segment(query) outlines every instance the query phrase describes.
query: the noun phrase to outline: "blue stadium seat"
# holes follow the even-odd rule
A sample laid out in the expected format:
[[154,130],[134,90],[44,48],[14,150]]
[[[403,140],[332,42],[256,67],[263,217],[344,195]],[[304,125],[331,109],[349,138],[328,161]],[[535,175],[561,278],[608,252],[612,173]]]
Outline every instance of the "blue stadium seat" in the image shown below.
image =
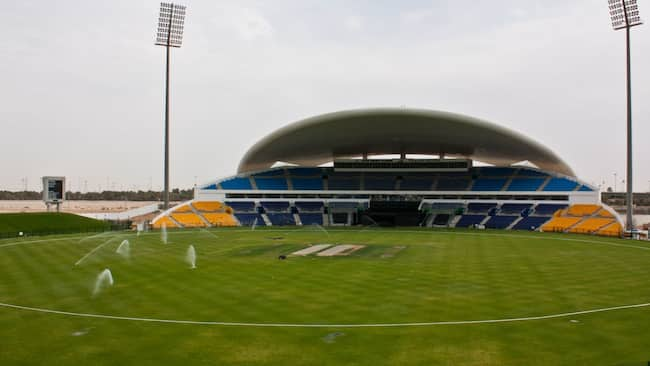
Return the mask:
[[510,184],[507,189],[507,191],[537,191],[542,184],[545,180],[545,178],[513,178]]
[[254,179],[259,190],[288,190],[287,180],[284,177],[280,178],[258,178],[260,177]]
[[411,177],[404,177],[400,184],[400,190],[421,191],[427,191],[431,190],[432,184],[432,178],[424,179],[419,179]]
[[322,214],[318,213],[303,213],[299,214],[300,219],[303,225],[323,225],[323,218]]
[[456,225],[454,226],[457,227],[464,228],[472,226],[478,224],[479,224],[487,217],[484,215],[463,215]]
[[465,191],[469,186],[470,182],[470,178],[458,178],[442,177],[437,181],[436,191]]
[[592,191],[594,190],[589,187],[585,185],[582,185],[579,189],[579,191]]
[[233,209],[234,212],[255,212],[256,208],[254,202],[232,201],[226,201],[225,204]]
[[284,177],[284,170],[285,169],[281,168],[279,169],[275,169],[257,173],[253,176],[254,178],[261,177]]
[[565,178],[552,178],[549,182],[544,188],[543,191],[572,191],[576,188],[577,184],[576,182]]
[[353,178],[330,176],[328,180],[328,186],[329,190],[360,190],[360,177]]
[[535,170],[527,168],[522,168],[517,172],[517,176],[524,177],[546,177],[549,175],[546,173]]
[[299,212],[321,212],[323,211],[324,203],[320,201],[296,201],[295,203],[295,207],[297,208]]
[[238,220],[241,224],[243,226],[251,226],[254,224],[258,226],[265,226],[265,223],[263,219],[259,214],[247,213],[235,213],[234,215]]
[[285,226],[296,225],[293,215],[294,214],[286,213],[268,213],[267,216],[271,222],[273,226]]
[[315,178],[296,178],[292,177],[291,179],[292,185],[294,190],[323,190],[323,183],[321,177]]
[[547,221],[551,219],[551,217],[545,216],[530,216],[524,218],[512,227],[512,230],[533,230],[537,229],[543,225]]
[[264,210],[268,212],[288,212],[290,207],[290,206],[289,202],[283,201],[262,201],[260,203]]
[[535,209],[534,214],[540,216],[551,216],[558,210],[563,209],[567,207],[567,205],[559,204],[539,204],[533,209]]
[[519,216],[503,216],[500,215],[496,216],[492,216],[485,224],[486,228],[499,229],[504,229],[506,228],[514,222]]
[[248,178],[241,178],[237,177],[224,181],[223,180],[220,184],[223,189],[231,189],[235,190],[237,189],[245,190],[249,190],[253,189]]
[[523,211],[531,208],[533,204],[520,204],[506,203],[508,204],[503,204],[500,209],[500,213],[505,214],[512,214],[521,215]]
[[486,213],[486,214],[492,209],[496,208],[497,204],[495,203],[469,203],[467,208],[467,212],[470,213]]
[[494,178],[490,179],[484,178],[479,178],[474,181],[474,185],[472,187],[472,191],[500,191],[503,187],[507,180],[508,179],[502,178]]
[[364,182],[364,190],[395,190],[395,177],[391,176],[366,176]]

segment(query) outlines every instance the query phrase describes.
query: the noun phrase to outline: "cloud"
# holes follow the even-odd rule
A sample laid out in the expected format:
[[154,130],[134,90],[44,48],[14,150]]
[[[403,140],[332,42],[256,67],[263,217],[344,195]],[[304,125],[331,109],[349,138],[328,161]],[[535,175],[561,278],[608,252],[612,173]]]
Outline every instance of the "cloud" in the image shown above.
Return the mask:
[[363,27],[363,18],[359,16],[353,15],[348,15],[344,20],[344,25],[346,29],[353,31],[358,31],[362,29]]
[[271,23],[259,10],[247,7],[240,7],[232,6],[224,10],[225,19],[218,19],[219,23],[223,21],[226,26],[232,30],[242,39],[247,41],[251,41],[259,39],[269,39],[273,37],[274,32],[274,28]]

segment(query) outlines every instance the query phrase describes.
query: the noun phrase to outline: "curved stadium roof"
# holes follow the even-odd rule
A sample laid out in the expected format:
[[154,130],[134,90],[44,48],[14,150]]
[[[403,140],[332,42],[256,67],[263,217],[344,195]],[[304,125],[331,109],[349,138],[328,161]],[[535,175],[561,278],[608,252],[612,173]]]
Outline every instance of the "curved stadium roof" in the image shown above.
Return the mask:
[[283,127],[265,137],[250,148],[240,162],[237,173],[245,173],[269,168],[278,161],[306,166],[316,166],[340,158],[358,157],[364,154],[372,155],[405,153],[412,154],[437,155],[443,153],[449,157],[464,157],[499,166],[506,166],[526,160],[544,170],[575,177],[573,170],[550,149],[519,133],[486,121],[462,115],[432,110],[397,108],[379,108],[336,112],[308,118]]

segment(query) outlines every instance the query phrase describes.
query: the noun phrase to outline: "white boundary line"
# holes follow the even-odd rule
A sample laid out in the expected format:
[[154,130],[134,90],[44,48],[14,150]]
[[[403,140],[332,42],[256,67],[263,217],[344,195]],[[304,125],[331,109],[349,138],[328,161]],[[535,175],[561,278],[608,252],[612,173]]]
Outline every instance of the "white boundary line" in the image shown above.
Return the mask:
[[70,312],[0,303],[0,307],[10,308],[37,312],[79,317],[134,321],[158,323],[165,323],[199,325],[235,326],[248,327],[272,327],[315,328],[356,328],[379,327],[410,327],[444,325],[460,325],[501,323],[531,321],[558,318],[611,311],[627,309],[649,307],[650,303],[637,304],[595,309],[565,313],[527,317],[496,319],[425,322],[403,323],[352,324],[303,324],[281,323],[258,323],[236,322],[206,321],[180,320],[131,317],[106,315]]
[[[650,307],[650,303],[635,304],[563,313],[526,317],[495,319],[424,322],[399,323],[353,324],[306,324],[284,323],[259,323],[237,322],[206,321],[181,320],[131,317],[71,312],[17,305],[5,303],[0,303],[0,307],[36,312],[79,317],[119,320],[146,322],[199,325],[254,327],[281,327],[304,328],[357,328],[380,327],[411,327],[426,326],[449,325],[489,324],[531,321],[557,318],[629,309]],[[650,250],[650,247],[635,246],[602,241],[525,235],[518,235],[491,233],[479,233],[444,231],[407,230],[379,230],[372,231],[381,232],[400,232],[433,234],[444,233],[461,235],[511,237],[566,241],[608,245],[646,250]],[[73,238],[67,238],[8,243],[0,246],[1,247],[15,245],[53,241],[69,240]],[[342,232],[368,232],[365,230],[330,230]],[[287,232],[287,230],[264,230],[264,232]],[[112,240],[109,240],[90,252],[88,255],[107,243]],[[147,235],[157,235],[157,233],[148,233]],[[235,231],[249,231],[247,230],[231,230]],[[190,233],[186,231],[177,233]]]

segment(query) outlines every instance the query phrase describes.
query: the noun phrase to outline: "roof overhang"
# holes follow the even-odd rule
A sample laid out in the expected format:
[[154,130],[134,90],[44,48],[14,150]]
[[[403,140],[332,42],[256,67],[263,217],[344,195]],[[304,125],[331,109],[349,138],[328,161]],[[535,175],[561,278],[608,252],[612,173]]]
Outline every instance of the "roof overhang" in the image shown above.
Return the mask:
[[400,108],[379,108],[342,111],[308,118],[283,127],[265,137],[250,148],[240,162],[237,173],[243,173],[268,169],[278,161],[305,166],[317,166],[341,158],[358,157],[364,155],[402,154],[444,155],[448,157],[463,157],[498,166],[507,166],[524,161],[528,161],[543,170],[575,177],[573,170],[550,149],[517,132],[483,120],[452,113],[428,110]]

